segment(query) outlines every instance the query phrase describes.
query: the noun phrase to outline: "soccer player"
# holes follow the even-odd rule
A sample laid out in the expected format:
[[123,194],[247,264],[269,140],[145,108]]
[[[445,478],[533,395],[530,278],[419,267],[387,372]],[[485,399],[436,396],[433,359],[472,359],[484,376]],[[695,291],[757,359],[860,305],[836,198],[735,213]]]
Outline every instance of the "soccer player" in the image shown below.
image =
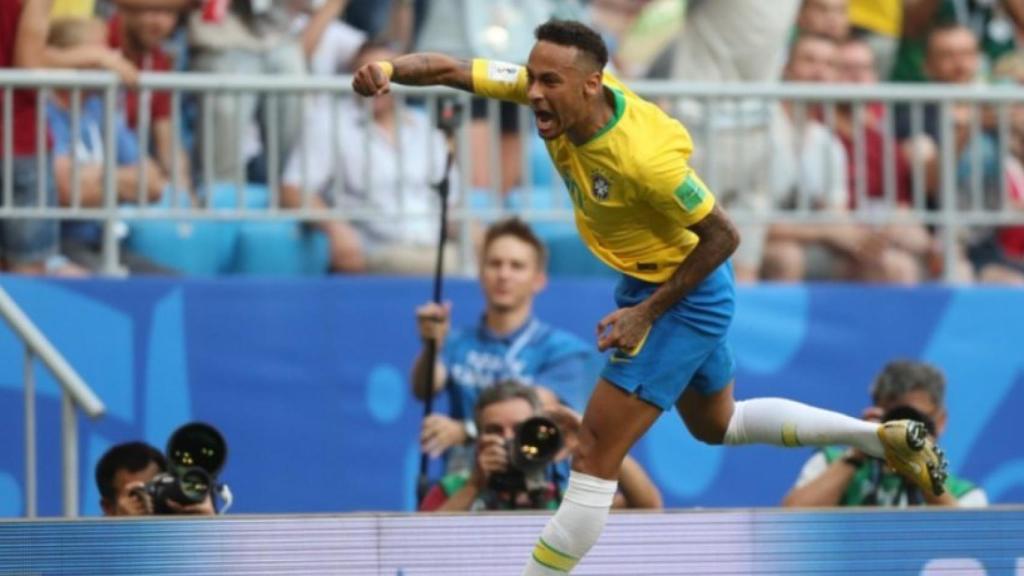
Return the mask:
[[845,444],[882,459],[927,491],[942,493],[946,461],[919,423],[900,421],[880,425],[778,398],[733,400],[734,359],[725,337],[734,309],[734,281],[729,257],[740,241],[735,227],[687,162],[693,146],[686,130],[657,107],[639,98],[603,69],[609,56],[600,35],[578,22],[554,20],[537,27],[535,45],[525,67],[486,60],[461,61],[439,54],[419,53],[365,65],[356,72],[352,87],[364,97],[387,93],[391,82],[414,85],[444,85],[532,107],[539,131],[573,201],[577,226],[582,239],[597,256],[623,274],[615,293],[618,309],[601,319],[597,326],[598,348],[613,351],[586,407],[567,491],[560,508],[545,527],[524,572],[525,576],[569,573],[599,538],[616,490],[615,478],[626,453],[664,411],[675,405],[693,436],[710,444],[766,443],[787,446]]

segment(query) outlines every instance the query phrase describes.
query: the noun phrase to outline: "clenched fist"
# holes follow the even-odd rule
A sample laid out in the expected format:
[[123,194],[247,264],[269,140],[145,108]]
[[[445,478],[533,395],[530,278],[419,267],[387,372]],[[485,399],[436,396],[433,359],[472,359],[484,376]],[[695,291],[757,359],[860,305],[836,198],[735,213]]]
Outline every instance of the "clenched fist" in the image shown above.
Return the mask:
[[356,93],[366,97],[383,95],[390,92],[390,71],[385,70],[381,63],[373,62],[362,66],[355,72],[353,83],[353,88]]

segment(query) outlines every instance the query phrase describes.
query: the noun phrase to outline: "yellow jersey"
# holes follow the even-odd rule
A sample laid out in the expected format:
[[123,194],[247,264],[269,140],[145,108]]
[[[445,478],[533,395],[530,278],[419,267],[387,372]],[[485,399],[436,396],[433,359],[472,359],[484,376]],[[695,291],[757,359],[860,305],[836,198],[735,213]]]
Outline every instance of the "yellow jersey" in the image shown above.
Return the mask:
[[[702,220],[713,208],[715,199],[688,163],[693,142],[684,127],[653,104],[638,97],[610,74],[604,73],[604,84],[614,96],[615,112],[609,123],[583,145],[574,145],[565,134],[546,142],[548,152],[572,199],[576,224],[583,241],[598,258],[620,272],[647,282],[661,283],[667,280],[698,244],[698,237],[687,228]],[[481,96],[527,104],[527,74],[524,67],[490,60],[476,59],[472,65],[473,92]]]

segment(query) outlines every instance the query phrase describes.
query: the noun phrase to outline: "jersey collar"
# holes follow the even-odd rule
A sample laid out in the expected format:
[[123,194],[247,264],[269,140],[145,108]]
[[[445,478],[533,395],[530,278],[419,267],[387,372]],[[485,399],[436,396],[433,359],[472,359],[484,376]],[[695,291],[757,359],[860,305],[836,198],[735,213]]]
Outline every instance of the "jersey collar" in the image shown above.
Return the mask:
[[626,103],[624,94],[619,90],[613,87],[605,85],[612,92],[614,101],[614,112],[612,118],[596,133],[589,139],[579,146],[586,146],[593,142],[608,132],[617,125],[625,110]]

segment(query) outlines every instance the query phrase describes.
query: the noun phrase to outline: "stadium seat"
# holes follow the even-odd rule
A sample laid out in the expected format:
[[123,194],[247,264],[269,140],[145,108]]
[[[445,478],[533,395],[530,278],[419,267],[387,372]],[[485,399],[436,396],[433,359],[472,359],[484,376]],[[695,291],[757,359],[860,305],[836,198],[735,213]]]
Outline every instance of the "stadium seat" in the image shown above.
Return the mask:
[[[155,221],[141,220],[132,224],[127,247],[157,262],[190,275],[247,274],[251,275],[292,276],[322,275],[328,271],[329,256],[326,238],[318,231],[304,227],[294,220],[272,221],[217,221],[211,220]],[[270,203],[269,189],[261,185],[246,185],[243,199],[240,191],[232,182],[212,185],[208,200],[211,210],[234,210],[240,208],[250,210],[266,210]],[[171,193],[165,193],[160,205],[168,209],[171,205]],[[186,207],[190,205],[187,194],[179,194],[179,206]]]
[[[184,219],[180,220],[139,220],[131,222],[129,234],[125,242],[125,247],[163,265],[179,271],[187,275],[202,276],[212,276],[226,273],[234,256],[238,223]],[[167,190],[158,206],[169,209],[172,205],[172,192]],[[181,192],[178,199],[180,208],[191,206],[187,193]]]
[[[329,267],[329,251],[326,239],[322,233],[295,220],[246,221],[239,224],[234,254],[228,270],[233,274],[271,276],[305,276],[326,274]],[[234,184],[223,184],[214,187],[210,202],[212,208],[224,210],[238,209],[240,204],[245,209],[262,210],[270,207],[270,192],[266,186],[249,184],[244,190],[244,198],[239,197],[240,192]]]
[[276,276],[306,276],[327,274],[329,266],[329,252],[327,239],[320,231],[291,220],[267,222],[246,222],[241,224],[238,231],[236,251],[230,270],[233,274]]

